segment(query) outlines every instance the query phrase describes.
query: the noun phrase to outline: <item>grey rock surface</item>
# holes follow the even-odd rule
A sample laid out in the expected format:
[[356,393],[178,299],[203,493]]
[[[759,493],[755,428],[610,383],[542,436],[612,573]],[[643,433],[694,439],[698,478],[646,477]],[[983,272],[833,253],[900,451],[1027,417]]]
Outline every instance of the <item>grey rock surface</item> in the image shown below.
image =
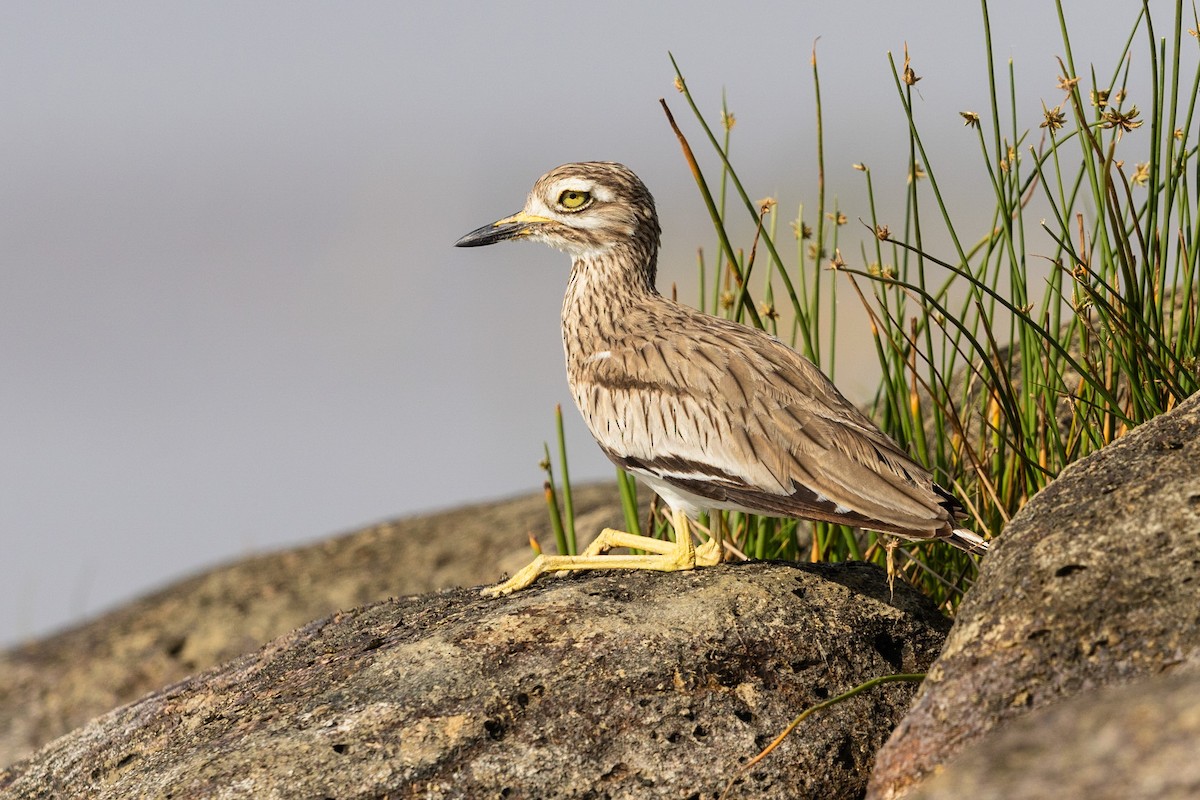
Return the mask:
[[1200,674],[1188,672],[1148,679],[1126,685],[1085,692],[1069,700],[1033,712],[986,736],[915,791],[912,800],[1045,800],[1191,800],[1200,796],[1200,687]]
[[[546,547],[552,544],[544,498],[539,494],[389,522],[299,548],[251,557],[184,580],[70,630],[0,653],[0,765],[8,764],[96,716],[206,668],[251,651],[308,621],[382,598],[496,581],[531,559],[527,533],[536,532]],[[620,524],[622,517],[615,483],[576,489],[575,501],[580,537],[587,542],[604,526]]]
[[879,754],[868,797],[901,798],[929,774],[1001,724],[1096,687],[1124,683],[1184,665],[1200,665],[1200,395],[1196,395],[1167,414],[1141,425],[1107,448],[1069,467],[1013,519],[983,562],[977,582],[962,604],[953,630],[910,712]]
[[[926,599],[899,583],[892,594],[881,569],[867,563],[788,565],[757,562],[677,573],[595,573],[545,580],[506,599],[486,599],[468,589],[390,600],[316,621],[249,654],[102,716],[0,773],[0,798],[11,800],[53,797],[123,798],[594,798],[714,798],[741,763],[753,756],[801,710],[878,675],[922,671],[939,650],[949,624]],[[732,790],[730,798],[861,798],[872,756],[911,703],[912,684],[878,686],[811,719]]]

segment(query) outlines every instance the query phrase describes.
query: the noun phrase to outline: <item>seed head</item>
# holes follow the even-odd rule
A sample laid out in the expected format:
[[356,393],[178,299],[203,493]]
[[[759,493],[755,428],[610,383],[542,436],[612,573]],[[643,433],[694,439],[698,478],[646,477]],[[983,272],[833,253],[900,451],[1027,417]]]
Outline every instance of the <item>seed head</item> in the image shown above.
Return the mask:
[[1039,127],[1048,129],[1051,133],[1062,128],[1065,123],[1065,115],[1060,105],[1048,110],[1043,102],[1043,108],[1044,120]]
[[1128,113],[1124,113],[1116,109],[1112,109],[1104,114],[1102,126],[1107,129],[1118,128],[1118,135],[1122,132],[1129,132],[1139,127],[1143,124],[1142,120],[1137,119],[1139,112],[1137,106],[1132,106]]
[[913,70],[910,65],[910,58],[908,52],[907,43],[905,43],[904,50],[904,56],[902,80],[906,85],[911,86],[915,85],[921,78]]
[[1134,185],[1143,186],[1147,185],[1150,177],[1150,162],[1135,164],[1135,172],[1131,178],[1131,181]]

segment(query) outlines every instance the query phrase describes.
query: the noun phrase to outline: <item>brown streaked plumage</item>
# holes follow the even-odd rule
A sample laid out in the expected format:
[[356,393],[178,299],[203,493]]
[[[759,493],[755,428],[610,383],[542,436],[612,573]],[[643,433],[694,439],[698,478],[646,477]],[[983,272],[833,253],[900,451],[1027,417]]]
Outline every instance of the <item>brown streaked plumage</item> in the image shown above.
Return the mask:
[[[719,541],[693,553],[686,519],[704,509],[726,509],[841,523],[915,539],[943,539],[971,553],[986,551],[986,541],[955,524],[962,510],[956,500],[837,390],[815,365],[767,333],[699,312],[661,296],[654,287],[660,230],[651,195],[636,175],[619,163],[591,162],[561,166],[537,180],[522,212],[467,234],[455,244],[472,247],[518,237],[541,241],[571,254],[573,264],[561,314],[568,381],[586,424],[609,459],[645,480],[673,508],[678,544],[649,544],[622,532],[608,531],[581,557],[543,556],[492,593],[504,593],[526,586],[543,571],[610,567],[673,570],[722,560]],[[650,556],[599,555],[621,545],[651,550]]]

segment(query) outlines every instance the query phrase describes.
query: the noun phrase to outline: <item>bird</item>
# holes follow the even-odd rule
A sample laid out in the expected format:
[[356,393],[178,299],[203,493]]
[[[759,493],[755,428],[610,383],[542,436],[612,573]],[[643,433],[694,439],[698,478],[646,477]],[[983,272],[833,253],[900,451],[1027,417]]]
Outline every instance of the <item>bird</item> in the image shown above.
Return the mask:
[[[934,482],[930,473],[841,394],[815,364],[767,332],[696,310],[661,295],[655,285],[661,230],[653,198],[643,182],[623,164],[602,161],[564,164],[539,177],[520,212],[469,232],[454,243],[459,247],[477,247],[510,240],[538,241],[569,254],[572,263],[560,317],[569,388],[588,429],[610,460],[648,485],[669,506],[675,542],[606,529],[579,555],[542,554],[506,581],[483,591],[495,597],[525,588],[546,572],[599,569],[684,570],[721,563],[726,553],[718,538],[694,546],[689,524],[701,511],[727,510],[844,524],[915,540],[943,540],[973,554],[985,554],[989,545],[980,535],[957,525],[964,514],[958,499]],[[645,554],[609,554],[616,548],[639,549]]]

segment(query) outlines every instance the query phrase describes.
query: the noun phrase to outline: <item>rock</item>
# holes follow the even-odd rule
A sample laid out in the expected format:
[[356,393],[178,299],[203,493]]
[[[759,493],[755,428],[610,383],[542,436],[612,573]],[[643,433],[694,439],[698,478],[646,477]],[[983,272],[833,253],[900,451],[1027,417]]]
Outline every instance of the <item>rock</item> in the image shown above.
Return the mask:
[[[922,671],[938,651],[948,624],[928,600],[902,584],[891,594],[881,568],[861,563],[802,565],[753,562],[681,573],[609,572],[546,580],[508,598],[486,599],[468,589],[386,601],[314,622],[249,655],[150,695],[51,743],[29,759],[0,772],[0,798],[349,798],[714,798],[730,777],[805,708],[878,675]],[[861,797],[873,754],[912,701],[912,684],[896,683],[873,688],[812,718],[731,792],[730,798]]]
[[992,732],[949,765],[944,772],[929,779],[912,796],[914,800],[1042,800],[1046,798],[1101,800],[1130,800],[1137,797],[1158,800],[1190,800],[1200,795],[1200,682],[1200,675],[1194,672],[1148,679],[1131,684],[1085,692],[1067,701],[1029,713],[1002,729]]
[[1180,664],[1200,664],[1200,395],[1196,394],[1169,413],[1140,426],[1110,446],[1071,466],[1015,516],[983,562],[978,580],[965,599],[944,650],[922,686],[912,711],[879,754],[868,798],[897,798],[958,752],[974,746],[993,727],[1094,687],[1127,682]]
[[[11,763],[48,741],[121,704],[241,654],[246,653],[310,620],[389,596],[497,581],[531,559],[526,532],[536,531],[547,547],[552,545],[544,499],[540,494],[385,523],[309,546],[249,558],[185,580],[68,631],[0,653],[0,765]],[[604,526],[622,523],[615,483],[576,489],[575,500],[580,537],[587,542]]]

